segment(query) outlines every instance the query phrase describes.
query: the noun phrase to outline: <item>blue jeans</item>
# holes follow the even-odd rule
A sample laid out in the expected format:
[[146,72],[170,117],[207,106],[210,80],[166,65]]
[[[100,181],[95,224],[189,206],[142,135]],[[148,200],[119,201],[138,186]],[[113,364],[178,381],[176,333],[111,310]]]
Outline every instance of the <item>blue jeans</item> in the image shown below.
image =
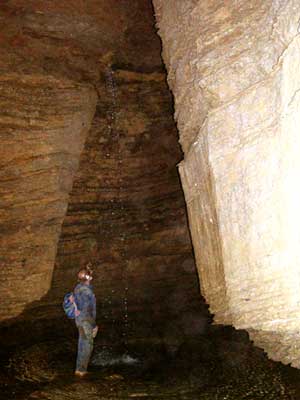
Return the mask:
[[83,321],[76,324],[79,332],[78,345],[77,357],[76,364],[76,371],[86,372],[88,365],[93,349],[93,327],[91,323],[87,321]]

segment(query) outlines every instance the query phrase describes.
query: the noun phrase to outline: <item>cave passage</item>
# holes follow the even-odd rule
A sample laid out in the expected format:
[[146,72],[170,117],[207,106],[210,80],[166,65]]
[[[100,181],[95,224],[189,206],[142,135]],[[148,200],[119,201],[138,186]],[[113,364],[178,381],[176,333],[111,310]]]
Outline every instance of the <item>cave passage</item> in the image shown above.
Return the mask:
[[[0,21],[7,21],[1,26],[0,79],[0,125],[2,161],[1,182],[1,228],[4,239],[1,248],[1,262],[7,273],[0,283],[0,357],[0,398],[7,399],[172,399],[253,399],[299,399],[299,373],[295,369],[270,361],[262,350],[254,347],[246,332],[212,323],[213,319],[201,294],[187,219],[186,207],[177,168],[182,156],[174,116],[173,99],[168,87],[166,73],[161,57],[161,44],[155,28],[154,11],[150,0],[124,0],[52,1],[6,0],[0,7]],[[73,376],[77,342],[77,332],[73,321],[66,318],[61,307],[63,295],[74,287],[78,270],[88,262],[92,263],[94,271],[94,288],[97,300],[97,321],[100,326],[87,378],[81,380]]]

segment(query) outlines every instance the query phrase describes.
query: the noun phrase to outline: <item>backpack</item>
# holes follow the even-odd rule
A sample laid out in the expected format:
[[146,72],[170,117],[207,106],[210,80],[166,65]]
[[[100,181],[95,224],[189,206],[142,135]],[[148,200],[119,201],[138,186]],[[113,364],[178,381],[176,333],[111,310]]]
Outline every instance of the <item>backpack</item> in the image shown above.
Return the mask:
[[68,292],[70,293],[65,294],[63,301],[62,306],[66,315],[69,319],[75,319],[75,316],[78,316],[78,313],[77,306],[74,299],[74,293],[72,292]]

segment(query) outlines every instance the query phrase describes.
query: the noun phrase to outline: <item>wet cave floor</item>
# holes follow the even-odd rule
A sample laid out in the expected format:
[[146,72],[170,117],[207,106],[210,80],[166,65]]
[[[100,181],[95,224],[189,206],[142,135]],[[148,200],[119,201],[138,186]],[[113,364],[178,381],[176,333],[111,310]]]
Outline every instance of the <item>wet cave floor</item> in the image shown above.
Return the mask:
[[198,400],[287,399],[300,400],[300,371],[269,360],[263,351],[254,347],[245,334],[226,327],[212,327],[207,334],[174,347],[144,342],[139,345],[108,347],[96,339],[94,352],[89,374],[83,378],[78,378],[73,375],[74,362],[76,355],[76,338],[49,340],[21,348],[16,348],[2,357],[0,375],[1,390],[0,399],[43,399],[60,400],[133,399],[189,399]]

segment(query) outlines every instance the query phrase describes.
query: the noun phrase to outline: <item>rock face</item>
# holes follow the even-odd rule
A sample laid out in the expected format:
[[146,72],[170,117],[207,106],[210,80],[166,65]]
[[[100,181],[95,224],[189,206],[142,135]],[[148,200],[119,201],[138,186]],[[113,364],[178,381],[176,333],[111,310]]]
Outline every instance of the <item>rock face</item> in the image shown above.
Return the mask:
[[99,317],[106,330],[123,335],[128,340],[147,337],[169,335],[170,327],[179,322],[181,331],[185,329],[185,312],[192,312],[199,316],[199,295],[186,219],[184,200],[175,166],[181,156],[177,142],[176,130],[172,118],[171,101],[162,72],[138,72],[121,69],[107,70],[105,86],[99,87],[100,96],[92,128],[89,134],[75,181],[62,231],[53,283],[57,290],[52,292],[53,300],[61,297],[69,284],[76,281],[76,270],[90,260],[95,264],[95,289],[99,304]]
[[0,80],[1,104],[0,111],[1,157],[0,189],[1,249],[1,262],[5,278],[0,282],[1,304],[1,319],[17,316],[29,302],[40,299],[50,288],[55,256],[62,223],[68,203],[68,195],[72,185],[73,177],[78,165],[79,158],[95,109],[96,98],[95,91],[88,87],[66,80],[61,80],[36,74],[30,75],[23,75],[15,73],[2,74]]
[[168,83],[175,96],[175,114],[185,155],[184,160],[180,165],[180,172],[184,188],[202,292],[209,304],[216,323],[231,324],[238,328],[247,329],[256,344],[264,348],[273,359],[300,367],[300,350],[297,345],[300,319],[299,294],[299,206],[300,193],[296,181],[300,171],[299,156],[299,92],[300,84],[299,53],[300,49],[299,28],[300,7],[298,1],[232,1],[222,2],[215,0],[206,1],[154,0],[159,32],[163,42],[163,55],[168,71]]
[[76,272],[89,261],[93,261],[95,272],[94,284],[98,302],[99,323],[105,327],[104,336],[109,341],[119,338],[128,341],[163,338],[175,348],[185,337],[199,335],[205,328],[207,317],[206,305],[201,301],[186,217],[184,199],[179,180],[176,165],[182,158],[173,117],[172,100],[165,80],[159,37],[155,34],[153,11],[150,1],[130,0],[49,1],[7,0],[0,7],[1,28],[0,33],[1,48],[0,67],[1,110],[0,115],[2,172],[1,201],[2,246],[0,257],[8,275],[0,284],[0,315],[3,322],[30,320],[54,320],[64,317],[61,306],[62,296],[76,284]]

